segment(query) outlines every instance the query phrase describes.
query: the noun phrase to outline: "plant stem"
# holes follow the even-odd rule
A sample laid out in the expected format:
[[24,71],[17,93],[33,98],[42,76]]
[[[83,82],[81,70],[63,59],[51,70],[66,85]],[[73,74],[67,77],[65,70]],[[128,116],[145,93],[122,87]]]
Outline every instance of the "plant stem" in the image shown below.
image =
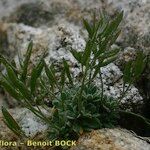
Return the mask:
[[[52,92],[49,90],[43,80],[40,78],[41,83],[40,81],[40,83],[43,88],[47,91],[49,95],[53,97],[56,98],[54,91],[52,89]],[[50,95],[50,94],[51,94],[52,95]]]
[[99,77],[100,75],[101,87],[101,102],[103,100],[104,90],[104,85],[102,77],[101,69],[100,68]]
[[88,60],[86,65],[85,68],[85,73],[83,69],[83,64],[82,67],[83,78],[82,81],[81,88],[78,100],[78,111],[81,112],[81,106],[82,102],[81,104],[82,98],[82,93],[84,88],[86,76],[87,76],[88,66],[89,60]]
[[92,74],[93,68],[91,68],[89,76],[89,80],[88,85],[92,84],[91,83],[92,78]]
[[125,91],[125,83],[123,86],[123,90],[122,94],[119,99],[118,101],[120,102],[121,101],[123,97],[125,97],[126,94],[131,86],[131,82],[126,89]]
[[96,58],[94,57],[91,63],[90,71],[89,80],[89,85],[90,85],[92,80],[93,80],[92,76],[93,68],[94,70],[93,66],[94,66],[96,62]]
[[44,119],[45,117],[45,121],[46,119],[48,123],[50,120],[45,116],[41,110],[38,105],[36,106],[38,110],[41,115],[41,117],[42,115]]
[[41,119],[45,122],[48,123],[49,121],[48,122],[46,117],[45,119],[45,115],[43,118],[43,114],[39,113],[41,112],[39,111],[32,106],[28,100],[24,99],[27,105],[26,105],[28,109]]

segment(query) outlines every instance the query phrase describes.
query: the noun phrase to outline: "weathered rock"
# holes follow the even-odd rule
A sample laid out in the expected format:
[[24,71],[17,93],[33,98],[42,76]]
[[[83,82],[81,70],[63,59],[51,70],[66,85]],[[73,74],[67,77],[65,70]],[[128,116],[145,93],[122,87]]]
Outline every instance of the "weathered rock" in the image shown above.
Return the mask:
[[37,27],[41,25],[50,24],[54,23],[54,19],[55,15],[52,11],[48,11],[46,10],[42,7],[43,5],[38,1],[36,2],[27,3],[20,5],[22,6],[18,7],[16,11],[9,16],[9,18],[3,19],[8,22],[12,22],[23,23],[23,24],[32,26]]
[[7,50],[8,46],[7,39],[7,35],[4,28],[2,24],[0,22],[0,54],[4,54],[8,55]]
[[[52,1],[46,0],[34,0],[30,1],[30,2],[25,0],[24,2],[20,1],[20,2],[16,4],[16,0],[13,0],[13,6],[11,2],[7,1],[2,3],[2,10],[0,11],[2,14],[0,17],[1,19],[2,17],[5,22],[13,22],[22,23],[36,27],[43,26],[49,26],[60,23],[60,18],[64,18],[69,21],[79,24],[80,20],[85,16],[90,16],[89,13],[90,12],[96,9],[98,10],[98,9],[102,7],[102,3],[96,0],[93,4],[93,0],[83,1],[79,0],[77,1],[71,0],[66,0],[62,1],[58,0],[50,0]],[[5,14],[6,11],[5,8],[8,8],[8,12]]]
[[[143,138],[132,133],[127,130],[118,128],[114,128],[116,129],[106,129],[96,130],[89,133],[84,133],[79,139],[76,144],[78,144],[76,146],[71,148],[71,150],[86,150],[84,149],[91,150],[100,150],[98,149],[105,150],[149,150],[150,148],[150,143],[149,145],[150,139],[148,138]],[[49,127],[45,124],[28,110],[24,108],[15,108],[14,110],[10,109],[9,111],[12,115],[14,117],[30,139],[34,138],[42,140],[46,138],[46,134],[45,134],[48,128]],[[2,116],[0,113],[0,127],[1,131],[0,133],[0,137],[2,140],[13,141],[19,142],[19,139],[14,135],[12,131],[9,130],[3,122],[2,120]],[[48,113],[44,110],[41,111],[46,115],[50,115],[50,110]],[[28,149],[25,145],[23,149]],[[44,147],[46,149],[51,149],[51,147],[48,148]],[[23,139],[26,140],[28,139]]]
[[[14,109],[10,109],[8,110],[12,116],[16,119],[17,122],[28,137],[34,137],[37,133],[41,133],[45,131],[47,129],[47,125],[44,123],[43,123],[41,119],[40,119],[29,110],[25,108],[16,108]],[[0,113],[1,130],[0,135],[1,139],[7,139],[8,133],[12,133],[13,132],[9,130],[3,122],[2,119],[2,114]],[[47,112],[45,109],[41,109],[43,113],[46,116],[51,114],[51,111]],[[14,135],[13,133],[11,137],[15,136]]]
[[[29,41],[33,40],[34,45],[33,50],[33,54],[31,58],[31,69],[45,52],[47,53],[45,60],[49,63],[58,61],[60,63],[63,57],[70,62],[73,67],[72,72],[76,78],[80,71],[74,59],[69,51],[71,48],[82,51],[85,46],[85,39],[86,35],[81,26],[81,19],[84,17],[90,19],[92,11],[96,10],[97,13],[104,8],[109,14],[111,18],[117,11],[124,10],[124,19],[122,25],[123,30],[121,35],[117,41],[116,44],[120,46],[123,50],[116,64],[120,66],[130,59],[134,58],[137,50],[143,50],[145,54],[149,53],[150,46],[149,44],[150,36],[149,32],[150,26],[150,0],[131,0],[127,1],[111,0],[100,1],[96,0],[62,0],[10,0],[0,0],[0,18],[1,22],[10,22],[8,23],[0,23],[0,46],[2,46],[3,50],[0,47],[0,53],[6,54],[12,60],[18,52],[21,58],[26,52]],[[92,139],[90,136],[82,145],[79,140],[79,144],[76,148],[81,150],[83,144],[83,149],[94,149],[99,148],[104,149],[135,150],[149,150],[150,148],[147,143],[120,129],[95,131],[91,133]],[[112,63],[102,69],[102,73],[104,85],[104,94],[118,99],[120,97],[122,89],[122,73],[116,65]],[[19,122],[26,134],[31,136],[46,129],[46,125],[42,123],[30,112],[23,108],[21,109],[12,110],[12,113]],[[133,85],[121,102],[122,103],[121,108],[127,110],[138,112],[143,104],[143,99],[140,95],[138,90]],[[11,131],[10,133],[7,128],[1,124],[0,127],[1,129],[0,136],[8,140],[14,138]],[[148,75],[150,71],[146,71],[147,76],[144,77],[148,83],[149,79]],[[101,86],[99,78],[97,77],[96,82],[99,87]],[[149,84],[145,85],[147,90],[149,88]],[[0,100],[0,106],[5,102]],[[8,101],[13,102],[9,96]],[[15,57],[17,63],[19,58]],[[96,148],[95,143],[99,143]],[[143,83],[143,79],[139,84]],[[121,139],[124,142],[120,142]],[[1,122],[1,115],[0,120]]]
[[1,14],[5,15],[5,9],[3,9],[7,7],[12,9],[14,13],[7,11],[11,16],[5,18],[8,22],[12,22],[23,23],[27,25],[39,27],[44,26],[46,27],[58,25],[62,22],[62,17],[64,21],[65,20],[70,21],[79,25],[81,25],[81,18],[85,17],[85,18],[89,17],[92,11],[96,10],[96,11],[104,9],[111,15],[109,16],[113,16],[117,11],[124,10],[124,19],[122,25],[122,33],[117,43],[126,49],[129,46],[136,49],[134,53],[138,50],[143,50],[146,54],[149,53],[149,31],[150,25],[148,21],[149,19],[150,2],[147,0],[140,0],[134,1],[136,0],[124,1],[113,0],[101,1],[101,2],[97,0],[93,2],[93,0],[82,0],[75,1],[71,0],[71,1],[67,0],[63,1],[57,0],[50,0],[52,1],[45,0],[31,1],[29,4],[28,1],[21,1],[16,4],[17,0],[13,0],[15,7],[11,6],[12,3],[8,1],[2,2],[2,7]]
[[[131,86],[126,94],[123,99],[120,99],[122,93],[123,89],[123,84],[122,75],[123,75],[119,68],[114,64],[112,63],[108,65],[107,66],[102,68],[102,74],[104,86],[104,94],[111,97],[115,98],[117,101],[119,98],[121,103],[121,108],[125,110],[131,110],[129,111],[139,112],[141,109],[143,103],[143,99],[140,95],[137,88],[136,89],[133,85]],[[95,82],[99,85],[99,87],[101,86],[100,79]],[[128,86],[127,84],[126,87]]]
[[[29,2],[28,0],[22,1],[13,0],[14,1],[6,1],[1,1],[1,16],[9,16],[4,18],[10,22],[20,22],[24,23],[28,25],[38,26],[45,25],[51,26],[52,25],[59,24],[61,18],[65,18],[67,20],[72,22],[77,23],[81,22],[81,18],[85,17],[89,17],[91,12],[95,10],[98,12],[103,9],[109,13],[112,17],[117,11],[124,10],[124,17],[123,30],[122,35],[119,41],[125,47],[129,46],[138,48],[139,47],[146,51],[147,51],[150,46],[148,40],[150,39],[149,34],[150,22],[149,24],[150,2],[147,0],[132,0],[126,1],[112,0],[102,1],[94,0],[96,1],[90,0],[76,0],[78,1],[68,0],[63,1],[57,0],[36,0],[38,1],[33,0]],[[50,22],[50,24],[47,23]]]
[[69,47],[71,47],[74,49],[83,49],[85,42],[84,38],[81,35],[81,28],[79,27],[62,20],[62,22],[60,25],[51,27],[52,28],[36,28],[28,26],[21,24],[5,24],[2,26],[6,26],[7,30],[7,34],[8,40],[9,50],[12,51],[16,50],[21,56],[22,57],[25,53],[27,49],[27,47],[30,41],[33,40],[34,44],[34,46],[32,52],[32,56],[31,60],[34,62],[35,58],[37,61],[39,57],[46,51],[49,53],[50,57],[56,60],[62,59],[62,57],[67,57]]
[[[18,143],[17,144],[16,146],[8,146],[10,147],[1,145],[0,148],[2,150],[8,150],[6,149],[12,150],[16,150],[20,149],[27,150],[34,148],[31,146],[27,146],[27,144],[26,144],[28,140],[38,141],[42,141],[44,142],[47,137],[47,130],[48,126],[44,123],[32,113],[28,110],[25,108],[17,108],[13,109],[8,109],[8,110],[10,113],[15,119],[25,133],[27,137],[25,137],[21,138],[17,136],[7,127],[3,121],[3,117],[0,111],[0,141],[4,141],[9,142],[9,141]],[[38,148],[40,150],[52,150],[52,148],[51,146],[47,147],[42,147],[42,146],[40,147],[35,147]],[[43,109],[41,109],[43,113],[47,116],[48,115],[50,115],[51,111],[48,112]],[[20,143],[24,143],[25,144],[20,144]]]
[[5,16],[9,16],[16,8],[23,4],[28,3],[34,1],[34,2],[37,0],[18,0],[20,1],[16,0],[10,0],[12,1],[8,0],[1,0],[0,3],[0,19]]
[[76,146],[71,148],[71,150],[108,150],[149,150],[150,148],[150,144],[145,141],[147,140],[142,139],[134,134],[128,131],[123,129],[116,128],[114,129],[103,129],[95,131],[93,131],[90,133],[88,133],[80,137],[78,141]]
[[[8,27],[7,30],[8,43],[12,50],[17,50],[21,57],[24,55],[27,49],[27,46],[30,40],[33,40],[34,44],[33,51],[32,50],[31,64],[36,64],[37,60],[41,57],[43,53],[47,53],[45,60],[49,63],[53,62],[57,62],[61,64],[62,59],[64,58],[72,64],[72,72],[76,78],[81,70],[77,67],[79,66],[75,67],[76,62],[74,58],[70,52],[68,50],[73,49],[81,51],[85,48],[85,43],[84,34],[83,29],[81,33],[81,28],[65,21],[62,22],[62,23],[57,26],[54,26],[50,28],[45,29],[41,28],[36,28],[28,26],[26,26],[22,24],[7,24]],[[110,64],[102,69],[102,73],[104,85],[104,94],[108,96],[111,96],[117,99],[121,96],[122,89],[123,85],[122,77],[122,73],[119,68],[115,65],[114,64]],[[133,86],[131,86],[131,88],[125,97],[121,102],[122,102],[123,106],[122,108],[136,111],[140,109],[142,105],[141,104],[143,103],[142,98],[138,92],[138,90]],[[100,81],[101,80],[97,79],[97,85],[100,86]]]

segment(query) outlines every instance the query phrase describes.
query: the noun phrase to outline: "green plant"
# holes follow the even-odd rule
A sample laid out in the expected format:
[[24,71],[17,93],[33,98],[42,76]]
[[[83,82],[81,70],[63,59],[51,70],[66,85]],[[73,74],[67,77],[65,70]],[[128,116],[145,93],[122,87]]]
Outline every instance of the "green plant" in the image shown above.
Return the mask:
[[[97,87],[95,85],[91,84],[92,85],[85,85],[83,89],[82,95],[83,96],[79,97],[79,95],[81,88],[80,86],[74,86],[71,88],[65,88],[57,98],[52,101],[53,105],[55,109],[53,113],[52,118],[50,125],[49,136],[52,139],[58,139],[56,138],[65,139],[70,139],[76,136],[77,137],[85,131],[89,131],[93,129],[97,129],[105,127],[112,127],[116,122],[115,123],[117,116],[118,118],[118,114],[117,112],[118,106],[115,100],[111,98],[106,97],[106,95],[102,100],[101,97],[101,93]],[[78,98],[83,98],[80,104],[81,111],[78,110]]]
[[[33,112],[38,117],[50,126],[49,133],[49,138],[53,139],[65,139],[77,137],[85,131],[89,131],[93,129],[97,129],[105,127],[111,127],[115,124],[118,117],[119,108],[118,101],[104,95],[104,89],[101,68],[111,63],[116,60],[119,49],[111,50],[111,46],[116,40],[120,33],[119,25],[123,16],[123,12],[120,12],[111,22],[105,15],[101,15],[98,19],[94,16],[91,25],[87,20],[83,20],[84,26],[88,33],[88,37],[84,51],[80,52],[72,49],[70,51],[77,61],[81,69],[81,81],[75,81],[70,71],[69,63],[63,58],[61,72],[58,72],[54,64],[48,65],[46,63],[43,55],[38,64],[33,68],[31,73],[28,72],[30,59],[32,48],[32,42],[29,44],[25,59],[22,64],[21,60],[19,70],[14,64],[10,63],[2,56],[0,56],[0,62],[6,67],[6,74],[1,74],[1,78],[0,82],[2,87],[21,104]],[[140,52],[137,58],[134,62],[130,62],[126,65],[123,78],[124,82],[122,95],[120,99],[124,97],[129,88],[125,89],[125,84],[129,82],[129,87],[142,71],[144,66],[144,55]],[[45,98],[52,102],[53,112],[48,116],[43,113],[39,106],[48,109],[50,108],[45,103]],[[7,115],[3,114],[9,128],[12,119],[11,114]],[[97,87],[94,82],[96,77],[100,78],[101,87]],[[15,127],[10,129],[20,131],[21,129],[18,124]]]

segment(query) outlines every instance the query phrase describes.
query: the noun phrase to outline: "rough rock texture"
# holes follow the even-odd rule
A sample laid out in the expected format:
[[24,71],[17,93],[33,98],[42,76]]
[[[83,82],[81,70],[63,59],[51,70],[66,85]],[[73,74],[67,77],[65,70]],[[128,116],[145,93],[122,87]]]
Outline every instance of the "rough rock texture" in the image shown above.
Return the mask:
[[[26,140],[31,140],[44,141],[47,135],[47,130],[48,126],[46,125],[32,113],[28,110],[25,108],[17,108],[13,109],[8,109],[8,110],[10,113],[15,119],[27,136],[27,138],[21,138],[17,136],[5,125],[3,121],[3,117],[0,111],[0,140],[7,141],[13,141],[17,142],[17,146],[13,147],[14,146],[9,146],[9,149],[7,145],[6,147],[0,146],[0,148],[2,150],[17,150],[21,148],[21,149],[25,150],[34,149],[33,147],[26,146],[26,144],[22,145],[22,144],[20,146],[20,142],[22,143],[22,142],[26,143],[28,141]],[[38,150],[52,150],[51,147],[37,147]],[[49,113],[42,109],[42,112],[46,114],[47,115],[51,113],[49,111]]]
[[126,46],[130,46],[142,49],[146,52],[147,50],[147,53],[150,46],[149,43],[150,36],[149,38],[150,22],[149,23],[150,15],[150,1],[148,0],[131,0],[127,1],[123,0],[122,1],[118,0],[108,0],[106,6],[108,9],[110,13],[114,13],[115,10],[124,10],[124,20],[123,31],[121,39],[123,45],[126,47]]
[[[68,60],[73,67],[72,72],[76,77],[80,71],[73,57],[69,52],[70,48],[78,50],[84,50],[86,34],[81,25],[81,20],[83,17],[90,19],[92,10],[96,10],[97,13],[103,9],[109,14],[110,18],[114,16],[117,11],[124,10],[124,19],[122,23],[122,33],[115,44],[120,47],[122,51],[119,58],[115,64],[111,64],[103,68],[102,69],[104,80],[104,93],[109,96],[116,98],[120,97],[122,86],[122,73],[118,67],[123,65],[127,60],[134,59],[137,50],[143,50],[146,55],[150,52],[150,21],[150,1],[148,0],[94,0],[0,0],[0,53],[7,55],[11,59],[15,58],[16,62],[18,59],[16,55],[17,53],[21,57],[25,54],[29,41],[33,40],[34,43],[33,52],[31,63],[31,67],[39,60],[43,53],[48,54],[45,58],[47,62],[54,62],[58,61],[60,64],[63,57]],[[147,143],[135,137],[131,134],[119,129],[115,129],[113,130],[105,130],[95,131],[81,144],[79,141],[79,145],[83,145],[83,150],[88,148],[92,145],[91,150],[96,149],[95,145],[97,146],[105,146],[99,148],[106,150],[106,149],[133,150],[149,150],[150,148]],[[45,130],[46,126],[39,122],[32,113],[23,108],[19,108],[12,111],[22,126],[27,135],[34,135],[39,131]],[[139,111],[143,101],[143,97],[140,96],[138,89],[132,86],[126,96],[122,101],[122,108],[128,110]],[[0,129],[2,129],[0,133],[0,137],[11,137],[13,136],[3,124],[0,124]],[[150,74],[148,68],[144,77],[146,80],[146,89],[150,88],[149,81],[150,81],[149,74]],[[0,101],[0,106],[5,103],[2,99]],[[99,78],[96,83],[100,86]],[[8,100],[12,103],[13,102],[9,96]],[[104,137],[108,134],[111,137]],[[97,143],[96,138],[100,140]],[[142,80],[139,84],[143,84]],[[13,106],[16,106],[15,102]],[[81,149],[81,147],[76,149]],[[0,120],[1,122],[1,115]],[[99,143],[101,144],[94,144]]]
[[137,136],[132,133],[128,131],[123,129],[116,128],[114,129],[103,129],[95,131],[93,131],[90,133],[84,134],[86,135],[81,136],[77,143],[77,146],[71,148],[71,150],[108,150],[148,150],[150,149],[150,145],[146,142],[146,140],[138,138]]
[[[8,110],[12,116],[16,119],[17,123],[22,127],[22,129],[28,137],[33,137],[38,133],[44,132],[47,128],[47,124],[46,126],[41,120],[41,119],[37,118],[37,116],[35,116],[32,112],[25,108],[17,108],[13,109],[10,109]],[[3,122],[2,119],[2,115],[0,112],[0,130],[1,128],[0,137],[2,139],[7,139],[8,133],[12,133],[12,134],[11,138],[12,137],[14,136],[12,132],[10,132],[10,131]],[[48,115],[48,111],[47,113],[44,109],[41,109],[44,114],[47,115]],[[50,112],[49,113],[50,115]]]
[[79,27],[62,20],[62,23],[56,26],[44,29],[42,28],[36,28],[22,24],[14,24],[16,23],[10,24],[12,23],[8,24],[7,23],[3,24],[3,28],[5,28],[5,32],[7,33],[9,49],[11,51],[15,51],[21,55],[20,57],[22,57],[25,53],[27,49],[27,47],[30,41],[33,40],[34,44],[33,50],[32,53],[32,57],[31,59],[33,63],[35,63],[34,61],[38,60],[38,59],[43,53],[48,52],[46,53],[50,55],[47,57],[47,61],[49,59],[58,60],[58,61],[64,57],[68,60],[72,55],[70,54],[68,57],[68,50],[71,46],[73,49],[82,50],[85,45],[85,41],[83,37],[81,35],[81,28]]
[[6,17],[2,20],[9,22],[21,22],[27,25],[36,26],[49,26],[59,24],[61,18],[65,18],[67,20],[72,22],[77,23],[81,22],[81,17],[90,17],[89,13],[94,10],[98,12],[104,9],[112,16],[118,11],[123,10],[124,12],[124,17],[123,30],[121,38],[119,41],[125,47],[130,46],[138,48],[139,47],[146,51],[150,48],[149,42],[149,33],[150,25],[149,21],[150,17],[150,0],[128,0],[130,1],[122,0],[123,1],[117,0],[108,0],[104,1],[94,0],[76,0],[78,1],[70,0],[66,0],[62,1],[58,0],[33,0],[29,2],[28,0],[19,0],[21,1],[13,0],[12,1],[6,0],[7,1],[0,0],[0,10],[1,14],[0,18]]
[[[112,15],[117,11],[123,10],[125,14],[124,15],[124,19],[125,25],[123,26],[125,30],[124,30],[123,34],[129,36],[125,38],[128,38],[127,47],[129,44],[128,42],[140,42],[138,41],[134,41],[137,39],[144,38],[148,40],[147,37],[149,32],[150,24],[149,25],[150,2],[147,0],[131,0],[127,1],[123,0],[122,1],[116,0],[111,0],[101,1],[95,0],[93,3],[93,0],[76,0],[78,1],[70,0],[72,1],[67,0],[63,1],[57,0],[50,0],[52,1],[44,0],[33,0],[29,2],[28,0],[22,1],[18,1],[20,2],[16,4],[17,0],[13,0],[12,2],[8,1],[3,2],[2,0],[1,5],[1,13],[4,17],[8,13],[10,16],[6,19],[10,22],[14,21],[18,22],[22,22],[26,24],[24,21],[29,21],[29,24],[27,23],[27,25],[38,24],[40,25],[44,25],[45,21],[50,23],[52,18],[53,22],[53,26],[56,23],[60,22],[60,18],[64,18],[70,21],[77,20],[78,24],[83,16],[89,16],[89,12],[93,10],[100,10],[104,9]],[[44,19],[45,17],[45,20],[42,24],[41,19]],[[134,40],[130,40],[130,36],[132,36]],[[143,43],[145,46],[149,43]],[[128,35],[129,31],[133,31]],[[5,13],[6,11],[6,7],[7,9],[7,13]],[[35,12],[39,12],[36,15]],[[20,19],[24,19],[25,20],[20,20]],[[34,22],[31,20],[34,19]],[[133,35],[134,30],[135,32]],[[12,12],[10,10],[11,8]],[[48,17],[51,16],[50,18]]]
[[[76,76],[78,75],[80,71],[78,67],[74,68],[76,62],[72,55],[69,51],[71,48],[77,50],[83,50],[85,46],[84,31],[83,29],[81,32],[81,28],[73,24],[72,24],[65,21],[61,24],[48,28],[36,28],[28,26],[21,24],[4,24],[5,28],[7,28],[7,33],[8,41],[11,51],[17,50],[20,55],[23,56],[27,50],[27,46],[30,40],[32,39],[34,43],[33,52],[32,51],[33,54],[31,58],[32,64],[36,64],[37,60],[42,56],[42,54],[46,52],[47,54],[46,58],[45,58],[47,62],[51,63],[52,62],[61,62],[62,58],[64,58],[69,61],[72,65],[73,68],[72,71],[75,77]],[[123,82],[121,78],[122,78],[122,73],[118,67],[114,64],[113,63],[103,68],[102,69],[103,76],[104,80],[104,93],[109,96],[111,96],[117,99],[121,96],[122,89],[123,85],[122,84]],[[137,89],[133,86],[132,86],[125,98],[121,101],[124,109],[132,110],[137,111],[142,105],[142,98],[139,94]],[[98,86],[100,86],[100,80],[97,79]]]
[[[75,23],[79,23],[82,17],[86,15],[86,16],[90,16],[89,14],[92,10],[97,9],[97,10],[102,7],[102,3],[97,0],[93,2],[93,0],[83,1],[77,0],[79,1],[69,0],[62,0],[64,1],[56,0],[50,0],[52,1],[46,0],[35,0],[29,1],[31,2],[25,0],[25,2],[21,1],[16,5],[16,8],[12,3],[8,1],[4,2],[6,3],[2,2],[1,3],[2,10],[1,11],[3,15],[1,16],[0,17],[1,18],[6,22],[16,22],[20,23],[21,22],[27,25],[36,26],[36,27],[43,26],[49,26],[60,23],[60,18],[64,18]],[[15,4],[18,1],[16,0],[11,1]],[[8,10],[6,14],[4,13],[6,12],[5,8],[7,8],[8,6]]]
[[[84,149],[91,150],[149,150],[150,148],[150,144],[147,143],[150,142],[150,138],[144,138],[140,137],[135,134],[132,133],[127,130],[118,128],[113,128],[115,129],[104,129],[93,131],[89,133],[83,134],[79,139],[76,146],[71,148],[71,150],[86,150]],[[31,139],[35,137],[35,136],[39,138],[41,136],[37,136],[43,133],[47,130],[47,126],[44,124],[28,110],[23,108],[18,109],[17,107],[16,109],[10,110],[9,111],[15,118],[25,132]],[[17,141],[18,139],[6,126],[3,122],[2,120],[2,116],[0,113],[0,127],[1,131],[0,134],[0,138],[4,140],[12,140]],[[25,146],[24,149],[26,149]]]
[[18,9],[16,8],[23,4],[28,3],[36,0],[10,0],[12,1],[8,0],[1,0],[0,3],[0,10],[1,14],[0,12],[0,18],[4,17],[5,16],[9,16],[13,11],[14,13],[14,10]]
[[[107,67],[102,68],[102,74],[104,85],[104,94],[108,96],[116,98],[116,100],[120,98],[122,93],[123,87],[122,73],[118,67],[114,64],[112,63],[106,66]],[[132,85],[128,92],[127,92],[125,97],[120,101],[121,103],[121,108],[125,110],[128,110],[138,112],[140,110],[143,103],[143,99],[140,95],[137,88],[136,88]],[[99,83],[98,80],[97,83]],[[126,86],[128,86],[127,84]]]
[[[36,116],[30,111],[26,109],[20,109],[14,112],[14,116],[15,116],[18,122],[27,136],[33,136],[37,134],[39,132],[43,132],[47,129],[47,125],[46,125]],[[46,113],[46,111],[42,109],[41,109],[43,113]]]

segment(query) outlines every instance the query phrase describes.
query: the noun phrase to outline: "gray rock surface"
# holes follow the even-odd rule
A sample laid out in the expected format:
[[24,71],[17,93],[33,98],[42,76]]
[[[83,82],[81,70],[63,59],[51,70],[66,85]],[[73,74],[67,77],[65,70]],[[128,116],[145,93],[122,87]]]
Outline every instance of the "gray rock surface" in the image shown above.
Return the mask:
[[[69,61],[72,65],[72,73],[76,76],[78,75],[80,71],[78,67],[74,68],[76,62],[74,58],[70,52],[69,51],[71,48],[76,50],[81,51],[84,49],[85,45],[85,39],[84,30],[81,30],[81,28],[73,24],[63,21],[62,23],[57,26],[56,25],[52,27],[44,29],[42,28],[36,28],[28,26],[21,24],[5,24],[6,27],[7,25],[7,34],[9,46],[11,47],[12,51],[17,50],[20,55],[23,56],[27,50],[27,46],[30,40],[32,39],[34,43],[33,52],[31,59],[32,64],[31,65],[36,63],[46,50],[47,56],[45,59],[48,63],[55,62],[60,62],[64,58]],[[122,73],[118,67],[114,64],[113,63],[103,68],[102,68],[104,87],[104,92],[107,96],[111,96],[117,99],[121,96],[122,89],[123,85],[122,77]],[[138,110],[142,105],[143,101],[137,89],[133,86],[132,86],[125,98],[121,101],[123,105],[124,109],[133,110]],[[97,79],[97,85],[100,86],[100,81],[101,80]],[[17,61],[17,56],[16,59]]]
[[[85,39],[87,35],[81,25],[81,20],[83,17],[90,18],[94,9],[97,13],[104,9],[112,18],[117,11],[124,10],[124,19],[122,23],[122,32],[116,43],[116,45],[122,48],[122,51],[119,58],[115,64],[112,63],[102,69],[104,86],[104,94],[111,96],[117,99],[120,95],[122,90],[122,72],[118,67],[130,59],[134,59],[137,50],[143,50],[145,54],[149,54],[150,50],[150,21],[150,0],[107,0],[103,1],[95,0],[31,0],[0,0],[0,35],[1,33],[0,40],[0,53],[6,54],[11,59],[15,57],[16,62],[18,62],[17,53],[21,58],[25,54],[29,41],[33,40],[34,43],[33,52],[31,63],[31,68],[39,59],[43,53],[47,53],[46,59],[47,63],[56,62],[56,61],[60,62],[63,57],[70,62],[73,67],[72,72],[76,77],[80,71],[78,67],[74,67],[76,63],[75,59],[72,56],[69,51],[71,48],[81,51],[85,46]],[[127,132],[126,130],[118,129],[102,129],[104,130],[94,131],[80,138],[77,146],[71,150],[95,150],[99,149],[106,150],[149,150],[150,148],[149,144],[132,134]],[[48,128],[29,111],[23,108],[15,108],[14,110],[10,110],[28,136],[33,136],[37,133],[45,130]],[[131,85],[131,88],[122,101],[122,109],[137,111],[142,107],[143,99],[139,93],[138,89]],[[13,137],[12,132],[10,132],[2,122],[2,118],[0,114],[0,138],[6,137],[4,138]],[[0,106],[4,104],[3,98],[0,98]],[[98,77],[96,81],[98,86],[101,86]],[[9,101],[12,102],[12,100],[9,96]],[[5,44],[1,44],[2,41]]]
[[123,1],[117,0],[108,0],[106,6],[110,12],[111,13],[116,10],[124,10],[124,22],[122,36],[120,40],[120,41],[124,47],[130,46],[135,48],[139,48],[146,52],[147,53],[149,50],[149,46],[150,48],[149,42],[148,42],[150,38],[149,39],[150,21],[149,23],[150,15],[150,1],[148,0],[128,0],[130,1],[122,0]]
[[68,21],[76,24],[81,25],[81,19],[84,17],[91,17],[91,12],[95,10],[98,14],[98,12],[104,10],[112,17],[118,11],[124,10],[124,20],[122,24],[122,34],[118,40],[118,44],[125,48],[130,46],[136,49],[134,50],[143,50],[146,54],[149,53],[149,47],[150,49],[149,40],[150,40],[149,33],[150,25],[149,21],[150,17],[150,0],[128,0],[130,1],[122,0],[108,0],[104,1],[92,0],[76,0],[78,1],[70,0],[66,0],[62,1],[58,0],[34,0],[30,1],[26,0],[22,1],[12,0],[13,1],[7,0],[6,1],[0,0],[0,14],[1,14],[0,18],[3,18],[2,22],[12,22],[23,23],[30,26],[39,27],[43,26],[48,27],[60,24],[62,22],[62,18]]
[[136,135],[126,130],[118,128],[114,128],[116,129],[103,129],[95,131],[93,131],[90,133],[88,133],[80,137],[78,141],[76,146],[71,148],[71,150],[108,150],[148,150],[150,149],[150,145],[147,143],[146,138],[144,141],[144,138],[142,139]]
[[98,12],[103,9],[109,13],[112,17],[117,11],[124,10],[124,21],[122,24],[123,30],[121,38],[117,41],[125,48],[129,46],[137,49],[141,49],[147,53],[148,53],[150,45],[149,44],[149,38],[150,40],[149,33],[150,25],[149,21],[150,17],[150,0],[128,0],[130,1],[122,0],[108,0],[104,1],[92,0],[76,0],[78,1],[70,0],[66,0],[62,1],[58,0],[30,0],[32,1],[24,0],[19,0],[21,1],[15,0],[0,0],[0,18],[5,18],[4,21],[11,22],[17,22],[22,23],[33,26],[51,26],[56,24],[60,24],[61,18],[65,18],[68,21],[75,23],[80,23],[82,17],[89,17],[90,12],[94,10]]
[[[41,119],[37,118],[37,116],[36,116],[29,110],[25,108],[16,108],[14,109],[8,109],[8,110],[10,113],[15,119],[25,133],[28,137],[33,137],[38,133],[42,133],[48,128],[47,125],[42,122]],[[0,125],[1,123],[0,128],[1,130],[0,135],[0,139],[2,136],[2,140],[3,138],[7,139],[6,138],[5,136],[10,135],[7,133],[12,133],[12,134],[11,138],[12,137],[14,136],[12,132],[10,132],[10,131],[3,122],[2,119],[2,115],[0,112]],[[42,111],[45,116],[52,114],[50,110],[49,112],[44,109],[41,108]]]
[[[150,148],[150,144],[148,144],[149,138],[146,138],[138,136],[132,132],[130,132],[127,130],[119,128],[116,128],[112,129],[106,129],[96,130],[88,133],[84,133],[79,139],[76,143],[76,146],[73,147],[69,150],[83,150],[87,149],[88,150],[149,150]],[[9,111],[14,117],[28,136],[30,136],[31,139],[36,137],[40,134],[47,133],[46,131],[48,126],[44,124],[28,110],[23,108],[17,109],[19,108],[17,108],[12,110],[10,109]],[[0,137],[2,139],[9,140],[13,140],[17,141],[17,137],[9,130],[3,122],[1,112],[0,114],[0,130],[1,128]],[[26,150],[27,149],[28,150],[28,148],[24,147],[22,147]],[[50,149],[52,148],[47,148]]]
[[0,0],[0,18],[7,16],[9,16],[13,11],[17,9],[17,7],[21,6],[20,5],[34,1],[36,0]]

